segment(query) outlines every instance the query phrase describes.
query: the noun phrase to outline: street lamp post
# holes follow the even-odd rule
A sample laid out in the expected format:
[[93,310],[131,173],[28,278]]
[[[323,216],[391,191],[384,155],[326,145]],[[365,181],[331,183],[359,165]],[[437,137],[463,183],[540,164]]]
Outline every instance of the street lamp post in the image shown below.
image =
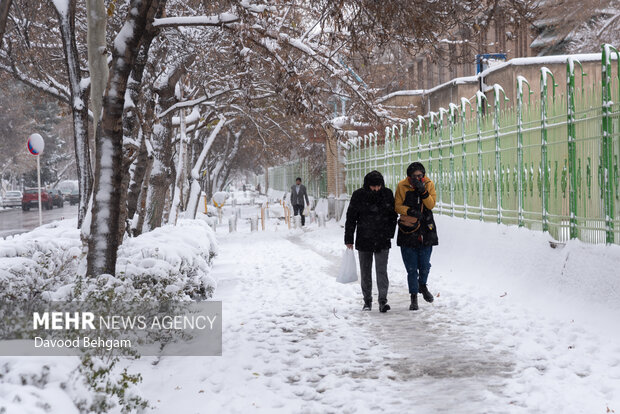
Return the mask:
[[37,162],[37,170],[38,192],[39,221],[39,226],[43,225],[42,224],[42,215],[41,192],[40,163],[40,155],[44,149],[44,141],[41,135],[37,133],[33,133],[28,139],[27,143],[27,147],[29,151],[32,155],[36,156]]

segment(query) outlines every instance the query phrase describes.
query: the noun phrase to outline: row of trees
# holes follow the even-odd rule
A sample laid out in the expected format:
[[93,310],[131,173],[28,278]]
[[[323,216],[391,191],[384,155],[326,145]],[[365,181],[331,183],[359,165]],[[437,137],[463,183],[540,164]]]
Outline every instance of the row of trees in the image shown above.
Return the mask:
[[[317,149],[305,136],[316,134],[332,116],[331,96],[348,98],[348,113],[380,124],[390,113],[374,101],[377,90],[361,81],[347,62],[355,58],[364,62],[394,41],[412,52],[432,45],[485,11],[486,4],[477,1],[321,0],[314,1],[186,0],[87,0],[85,5],[74,0],[0,0],[0,70],[71,107],[76,165],[80,189],[79,223],[88,247],[87,274],[115,273],[116,253],[123,237],[154,229],[183,215],[194,218],[200,189],[217,190],[227,182],[235,168],[257,169],[294,152],[300,156]],[[514,11],[527,13],[527,2]]]

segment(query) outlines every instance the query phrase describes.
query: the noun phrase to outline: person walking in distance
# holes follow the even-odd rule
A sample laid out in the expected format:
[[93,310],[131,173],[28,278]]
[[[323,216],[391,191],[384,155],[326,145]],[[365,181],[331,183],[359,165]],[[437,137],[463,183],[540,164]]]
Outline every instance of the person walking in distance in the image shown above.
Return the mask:
[[295,216],[299,214],[301,215],[301,225],[304,226],[305,224],[305,217],[303,213],[305,205],[304,204],[304,198],[308,205],[310,204],[306,189],[306,188],[301,182],[301,178],[297,176],[296,180],[296,184],[291,187],[291,195],[290,200],[293,207],[294,213]]
[[395,231],[397,215],[394,209],[394,198],[393,193],[390,189],[385,187],[383,176],[377,171],[372,171],[365,176],[363,187],[353,192],[346,215],[344,243],[348,248],[353,249],[354,235],[356,231],[355,247],[358,251],[361,275],[361,286],[364,302],[363,310],[370,311],[372,304],[372,265],[374,256],[378,293],[379,312],[386,312],[391,308],[387,303],[387,296],[389,284],[387,269],[389,251]]
[[414,162],[407,167],[407,177],[398,183],[395,198],[395,208],[400,217],[398,221],[398,229],[397,244],[401,249],[401,253],[407,273],[409,291],[411,300],[409,310],[419,310],[417,296],[420,292],[426,302],[433,302],[434,298],[427,286],[427,282],[431,266],[430,261],[433,246],[438,245],[438,237],[432,211],[436,202],[436,193],[434,183],[425,176],[425,168],[420,162]]

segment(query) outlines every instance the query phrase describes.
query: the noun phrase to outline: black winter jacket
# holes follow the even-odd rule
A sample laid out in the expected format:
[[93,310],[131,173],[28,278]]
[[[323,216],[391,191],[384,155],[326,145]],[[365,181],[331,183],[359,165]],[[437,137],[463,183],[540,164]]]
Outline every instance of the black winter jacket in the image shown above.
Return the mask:
[[[357,228],[357,235],[355,239],[355,248],[360,251],[377,252],[391,247],[391,239],[394,237],[397,215],[394,209],[394,197],[392,191],[385,187],[382,175],[377,171],[372,171],[365,176],[363,188],[353,191],[346,214],[345,231],[345,244],[353,244],[354,233]],[[371,177],[381,182],[381,189],[376,192],[372,191],[368,182]]]

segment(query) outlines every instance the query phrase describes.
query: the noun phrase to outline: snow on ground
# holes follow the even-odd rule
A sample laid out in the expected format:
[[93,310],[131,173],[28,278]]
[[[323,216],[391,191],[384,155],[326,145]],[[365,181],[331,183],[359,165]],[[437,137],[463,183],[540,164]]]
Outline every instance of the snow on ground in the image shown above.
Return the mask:
[[434,249],[429,287],[438,296],[433,304],[422,302],[420,311],[409,312],[405,272],[398,247],[390,251],[390,312],[381,315],[376,308],[370,313],[361,312],[361,292],[358,284],[341,285],[334,282],[343,248],[343,230],[333,222],[325,229],[312,224],[304,231],[290,229],[271,221],[266,232],[250,233],[247,227],[239,226],[239,233],[228,234],[223,224],[217,230],[220,248],[212,274],[219,281],[215,299],[223,301],[224,320],[223,357],[182,358],[142,359],[131,366],[143,374],[142,394],[152,401],[156,412],[288,412],[487,413],[602,413],[620,408],[620,337],[616,322],[620,313],[620,283],[615,267],[620,261],[620,247],[589,246],[577,241],[553,250],[546,235],[527,230],[446,217],[437,217],[441,245]]

